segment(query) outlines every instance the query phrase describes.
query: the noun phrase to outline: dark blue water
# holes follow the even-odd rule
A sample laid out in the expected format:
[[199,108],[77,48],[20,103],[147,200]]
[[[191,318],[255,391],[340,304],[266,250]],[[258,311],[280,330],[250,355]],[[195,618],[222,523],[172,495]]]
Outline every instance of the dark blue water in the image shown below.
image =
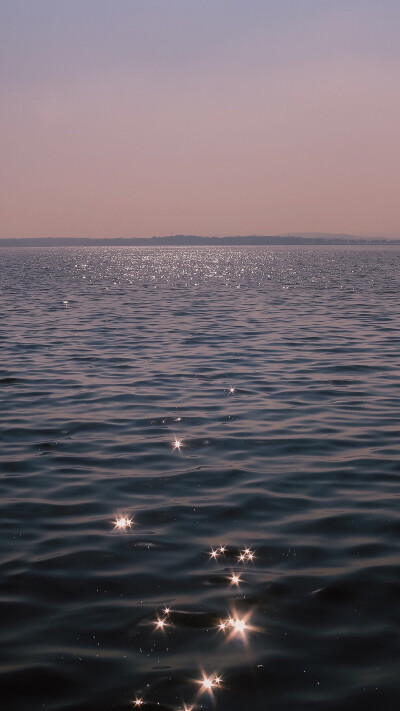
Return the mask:
[[[0,673],[1,707],[9,711],[125,711],[142,698],[142,709],[190,708],[268,711],[392,711],[399,709],[400,597],[400,249],[363,247],[267,248],[116,248],[1,250],[1,404]],[[133,520],[131,527],[116,531],[113,522],[122,515]],[[238,561],[246,546],[256,553],[253,560]],[[209,550],[222,546],[228,549],[211,560]],[[210,691],[198,682],[204,673],[210,680]],[[229,575],[240,574],[240,586],[231,585]],[[181,449],[171,446],[176,437],[182,441]],[[157,618],[167,623],[157,630]]]

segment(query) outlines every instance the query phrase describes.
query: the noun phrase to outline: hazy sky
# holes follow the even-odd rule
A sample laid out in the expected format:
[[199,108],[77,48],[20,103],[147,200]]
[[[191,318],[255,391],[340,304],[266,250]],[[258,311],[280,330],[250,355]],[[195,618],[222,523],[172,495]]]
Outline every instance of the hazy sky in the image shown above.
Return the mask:
[[320,231],[365,234],[400,233],[399,189],[400,181],[400,0],[0,0],[0,237],[77,236],[149,236],[155,234],[274,234],[295,231]]

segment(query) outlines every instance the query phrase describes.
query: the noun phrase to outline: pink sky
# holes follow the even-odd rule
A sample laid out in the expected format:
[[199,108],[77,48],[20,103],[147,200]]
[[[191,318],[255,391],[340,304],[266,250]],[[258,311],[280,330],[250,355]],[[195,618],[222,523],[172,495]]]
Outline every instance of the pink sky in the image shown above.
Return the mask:
[[0,237],[81,236],[150,236],[156,234],[268,234],[315,231],[378,235],[400,233],[398,198],[400,155],[400,52],[396,36],[400,18],[400,3],[362,1],[329,3],[319,0],[248,1],[149,0],[145,3],[125,0],[71,0],[66,4],[44,0],[5,0],[0,11],[0,86],[2,110],[0,120]]

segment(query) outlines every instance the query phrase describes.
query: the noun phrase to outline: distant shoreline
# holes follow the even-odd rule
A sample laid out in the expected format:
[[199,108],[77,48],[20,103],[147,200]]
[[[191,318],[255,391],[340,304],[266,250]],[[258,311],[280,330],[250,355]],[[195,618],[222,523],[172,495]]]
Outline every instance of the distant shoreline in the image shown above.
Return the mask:
[[78,247],[91,246],[205,246],[233,246],[292,245],[400,245],[400,238],[371,238],[348,235],[327,235],[301,236],[297,235],[273,236],[241,236],[207,237],[192,235],[158,236],[147,238],[59,238],[55,237],[43,238],[6,238],[0,239],[0,247],[57,247],[74,246]]

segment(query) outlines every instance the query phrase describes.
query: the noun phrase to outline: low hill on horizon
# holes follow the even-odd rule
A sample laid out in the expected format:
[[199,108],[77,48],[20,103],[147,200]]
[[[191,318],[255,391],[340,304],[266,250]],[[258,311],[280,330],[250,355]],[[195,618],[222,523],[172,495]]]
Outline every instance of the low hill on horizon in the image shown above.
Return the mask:
[[155,236],[148,238],[73,238],[52,237],[34,238],[6,238],[0,239],[0,247],[23,247],[92,246],[223,246],[238,246],[316,244],[326,245],[333,244],[400,244],[400,238],[378,237],[367,237],[345,234],[315,233],[289,233],[282,235],[264,235],[226,236],[220,237],[210,236],[188,235]]

